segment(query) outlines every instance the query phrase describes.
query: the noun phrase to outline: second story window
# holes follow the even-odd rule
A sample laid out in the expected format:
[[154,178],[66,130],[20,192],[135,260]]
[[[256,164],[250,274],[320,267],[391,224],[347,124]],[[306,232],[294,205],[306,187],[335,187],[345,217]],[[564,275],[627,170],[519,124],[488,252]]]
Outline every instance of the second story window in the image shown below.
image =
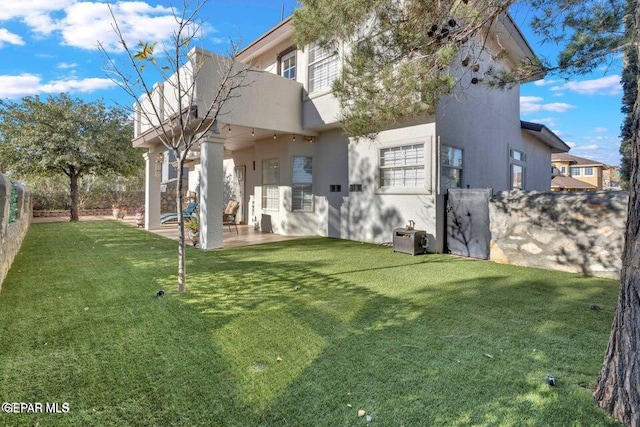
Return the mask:
[[323,48],[317,45],[314,45],[309,48],[309,67],[308,88],[309,94],[323,90],[330,89],[333,82],[338,75],[338,54],[333,50]]
[[281,76],[292,80],[296,80],[296,50],[292,50],[284,54],[280,57],[279,68],[280,72],[279,73]]

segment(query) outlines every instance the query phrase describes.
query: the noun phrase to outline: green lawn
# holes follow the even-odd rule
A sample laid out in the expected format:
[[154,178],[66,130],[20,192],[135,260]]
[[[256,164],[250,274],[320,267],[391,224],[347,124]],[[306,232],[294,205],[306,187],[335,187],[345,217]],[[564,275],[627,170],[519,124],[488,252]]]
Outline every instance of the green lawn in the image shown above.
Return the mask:
[[[379,246],[322,238],[312,238],[208,253],[188,247],[188,292],[179,295],[176,290],[177,243],[113,221],[32,225],[0,295],[0,402],[69,403],[67,414],[0,414],[0,425],[267,426],[367,426],[367,419],[356,416],[361,408],[371,416],[370,426],[595,426],[616,424],[593,404],[591,395],[602,361],[615,308],[618,284],[614,281],[437,255],[407,256]],[[549,372],[557,378],[558,386],[551,388],[544,381]],[[154,294],[161,287],[167,293],[159,299]],[[589,309],[592,302],[602,309]]]

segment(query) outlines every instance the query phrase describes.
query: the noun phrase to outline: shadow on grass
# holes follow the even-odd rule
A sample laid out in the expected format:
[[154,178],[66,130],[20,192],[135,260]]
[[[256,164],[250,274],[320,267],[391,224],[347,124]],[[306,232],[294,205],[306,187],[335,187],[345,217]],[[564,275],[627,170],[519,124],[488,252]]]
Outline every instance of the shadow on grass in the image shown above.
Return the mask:
[[[615,425],[597,409],[585,385],[593,385],[604,354],[617,293],[615,282],[436,255],[413,257],[393,253],[387,248],[329,239],[307,239],[225,251],[207,252],[188,250],[188,293],[175,294],[176,244],[142,231],[105,222],[48,229],[34,226],[0,296],[0,337],[7,345],[0,354],[0,394],[13,401],[38,401],[45,399],[72,402],[72,413],[56,418],[39,415],[0,418],[0,422],[57,425],[79,424],[273,426],[362,425],[356,411],[364,408],[377,425]],[[557,377],[559,386],[551,389],[543,382],[548,372]],[[168,290],[164,298],[152,297],[158,286]],[[603,310],[589,310],[589,303],[597,303]]]
[[[514,279],[520,269],[452,258],[423,257],[420,263],[398,264],[393,254],[380,252],[374,246],[362,250],[361,257],[369,260],[369,267],[358,267],[363,261],[352,257],[351,270],[333,274],[321,272],[332,260],[294,261],[301,249],[296,246],[280,247],[291,253],[278,261],[243,261],[243,251],[218,255],[211,271],[195,266],[191,269],[189,292],[182,297],[188,305],[216,321],[213,333],[230,365],[245,403],[260,411],[263,425],[355,425],[357,408],[366,409],[380,425],[616,425],[593,404],[588,387],[593,384],[601,364],[615,303],[615,284],[566,275],[553,279],[553,273],[531,270]],[[552,389],[545,384],[546,373],[557,375],[559,386]],[[591,301],[608,308],[604,311],[589,311]],[[494,273],[468,276],[475,268]],[[339,244],[353,252],[357,244]],[[468,267],[456,273],[458,265]],[[321,251],[335,243],[327,242]],[[341,260],[338,252],[332,262]],[[535,279],[541,275],[552,280]]]
[[71,410],[65,414],[0,414],[0,425],[239,425],[240,414],[251,412],[251,407],[243,406],[230,368],[210,335],[211,324],[202,314],[189,310],[175,297],[157,298],[153,296],[159,284],[175,274],[175,244],[142,231],[112,224],[95,222],[91,223],[55,225],[41,224],[32,227],[8,277],[0,297],[0,394],[5,400],[15,402],[68,402]]

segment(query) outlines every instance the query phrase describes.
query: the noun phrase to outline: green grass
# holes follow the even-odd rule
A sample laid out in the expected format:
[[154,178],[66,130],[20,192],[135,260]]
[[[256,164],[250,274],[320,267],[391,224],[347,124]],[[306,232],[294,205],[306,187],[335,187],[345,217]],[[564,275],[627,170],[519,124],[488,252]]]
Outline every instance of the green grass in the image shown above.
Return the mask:
[[[0,402],[69,402],[68,414],[0,414],[0,425],[265,426],[367,426],[367,421],[356,414],[360,408],[372,416],[371,426],[604,426],[616,424],[593,403],[591,393],[600,369],[615,308],[618,286],[615,281],[438,255],[408,256],[378,246],[321,238],[312,238],[208,253],[188,248],[188,292],[176,293],[176,243],[137,229],[108,222],[33,224],[0,293]],[[558,387],[549,387],[544,380],[549,372],[556,376]],[[160,287],[168,292],[161,299],[153,296]],[[591,302],[603,309],[589,310]]]

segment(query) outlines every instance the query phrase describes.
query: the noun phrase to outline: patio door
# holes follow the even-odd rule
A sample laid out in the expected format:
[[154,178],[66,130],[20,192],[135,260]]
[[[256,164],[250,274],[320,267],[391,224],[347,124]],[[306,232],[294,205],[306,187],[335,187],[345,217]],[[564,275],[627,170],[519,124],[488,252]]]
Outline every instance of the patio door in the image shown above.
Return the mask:
[[236,166],[234,169],[234,183],[236,188],[235,191],[237,199],[240,203],[239,209],[237,214],[237,218],[238,222],[245,224],[247,223],[245,216],[245,208],[246,204],[245,195],[245,188],[246,182],[245,178],[246,174],[246,166]]

